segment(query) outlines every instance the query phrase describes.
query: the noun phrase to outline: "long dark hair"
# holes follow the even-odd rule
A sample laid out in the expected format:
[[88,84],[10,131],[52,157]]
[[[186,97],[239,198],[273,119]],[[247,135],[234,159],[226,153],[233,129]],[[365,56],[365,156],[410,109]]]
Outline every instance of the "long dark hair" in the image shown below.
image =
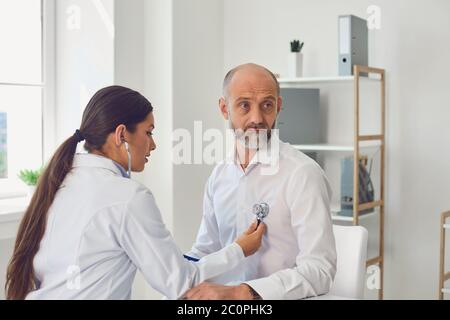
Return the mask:
[[111,86],[99,90],[90,100],[83,114],[82,121],[78,134],[69,137],[57,150],[46,167],[39,181],[35,192],[20,224],[15,244],[13,255],[8,266],[5,286],[7,299],[24,299],[29,292],[36,289],[36,284],[33,266],[33,261],[45,232],[47,219],[47,213],[61,184],[72,167],[73,161],[80,135],[86,140],[84,146],[87,151],[100,150],[105,143],[109,134],[113,132],[120,124],[124,124],[129,132],[134,132],[138,123],[142,122],[153,109],[151,103],[139,93],[128,88],[117,86]]

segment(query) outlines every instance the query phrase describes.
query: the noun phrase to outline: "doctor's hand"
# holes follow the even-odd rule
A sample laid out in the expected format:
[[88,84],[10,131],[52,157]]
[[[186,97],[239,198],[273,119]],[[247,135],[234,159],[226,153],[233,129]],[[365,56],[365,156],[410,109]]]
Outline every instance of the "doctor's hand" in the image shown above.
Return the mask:
[[261,296],[256,296],[252,293],[252,289],[248,285],[244,284],[233,286],[222,285],[204,282],[193,288],[188,290],[182,298],[184,300],[248,300],[261,299]]
[[262,237],[266,229],[266,224],[262,223],[257,227],[257,221],[251,224],[249,228],[240,236],[239,236],[235,242],[241,247],[245,256],[246,257],[253,254],[261,247]]

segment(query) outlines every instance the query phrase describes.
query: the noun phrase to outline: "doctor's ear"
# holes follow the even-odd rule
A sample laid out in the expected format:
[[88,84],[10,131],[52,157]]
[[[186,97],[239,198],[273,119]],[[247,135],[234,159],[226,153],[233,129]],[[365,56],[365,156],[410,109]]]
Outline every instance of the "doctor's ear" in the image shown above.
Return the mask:
[[114,139],[116,146],[119,146],[123,144],[126,140],[126,126],[122,124],[118,126],[117,127],[114,134],[115,139]]

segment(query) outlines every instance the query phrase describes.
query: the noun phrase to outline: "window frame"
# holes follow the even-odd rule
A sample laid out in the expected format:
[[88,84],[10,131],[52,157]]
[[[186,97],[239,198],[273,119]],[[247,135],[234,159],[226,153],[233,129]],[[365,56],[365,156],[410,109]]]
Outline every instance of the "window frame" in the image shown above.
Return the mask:
[[[55,102],[56,94],[55,90],[56,86],[55,84],[56,48],[55,37],[56,39],[56,0],[40,0],[41,4],[41,66],[42,74],[40,83],[36,83],[0,82],[0,86],[40,87],[42,92],[41,99],[41,123],[42,127],[41,136],[42,157],[41,162],[43,165],[51,155],[55,146],[56,117]],[[8,199],[28,196],[26,191],[17,190],[7,191],[0,191],[0,199]],[[12,184],[8,177],[5,181],[0,181],[1,186],[7,186]]]

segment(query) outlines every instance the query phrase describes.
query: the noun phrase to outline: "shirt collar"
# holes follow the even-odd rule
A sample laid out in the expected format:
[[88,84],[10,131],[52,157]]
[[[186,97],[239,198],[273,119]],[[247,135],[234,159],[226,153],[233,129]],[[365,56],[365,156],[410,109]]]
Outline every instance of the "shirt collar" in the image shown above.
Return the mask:
[[72,168],[81,167],[102,168],[110,171],[117,175],[124,177],[129,178],[128,174],[122,166],[113,160],[106,157],[89,153],[75,153]]

